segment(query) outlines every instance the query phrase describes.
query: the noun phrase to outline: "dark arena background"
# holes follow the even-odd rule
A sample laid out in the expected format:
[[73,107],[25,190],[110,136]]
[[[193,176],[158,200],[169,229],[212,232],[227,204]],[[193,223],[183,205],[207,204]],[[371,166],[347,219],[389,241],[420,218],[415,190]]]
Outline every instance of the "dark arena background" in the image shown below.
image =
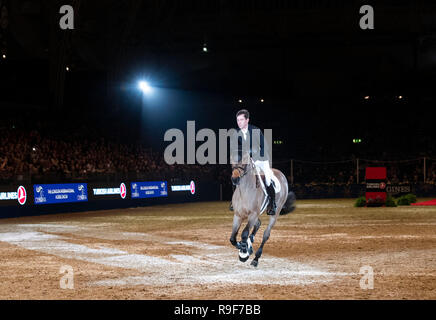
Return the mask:
[[[434,300],[436,295],[436,139],[434,110],[436,103],[436,3],[431,1],[309,1],[146,0],[107,1],[0,0],[0,299],[49,300],[257,300]],[[198,151],[205,142],[188,134],[188,121],[195,121],[195,133],[208,128],[218,136],[219,129],[238,128],[235,115],[241,108],[250,110],[250,124],[272,131],[272,167],[281,170],[297,200],[294,212],[278,217],[257,268],[239,261],[237,250],[229,243],[234,212],[228,209],[232,195],[231,164],[187,162],[190,143]],[[163,154],[172,141],[164,141],[166,131],[178,128],[184,135],[184,163],[168,164]],[[261,214],[262,226],[253,244],[255,251],[259,246],[270,216]]]

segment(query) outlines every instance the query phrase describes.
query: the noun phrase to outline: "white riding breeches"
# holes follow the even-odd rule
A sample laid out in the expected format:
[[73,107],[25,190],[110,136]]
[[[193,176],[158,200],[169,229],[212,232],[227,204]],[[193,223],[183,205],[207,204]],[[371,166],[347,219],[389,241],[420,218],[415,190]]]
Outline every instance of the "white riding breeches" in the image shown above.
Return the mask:
[[265,180],[268,187],[271,183],[271,180],[274,174],[273,173],[270,167],[269,162],[268,160],[263,161],[257,160],[254,163],[257,168],[261,170],[264,174],[265,176]]

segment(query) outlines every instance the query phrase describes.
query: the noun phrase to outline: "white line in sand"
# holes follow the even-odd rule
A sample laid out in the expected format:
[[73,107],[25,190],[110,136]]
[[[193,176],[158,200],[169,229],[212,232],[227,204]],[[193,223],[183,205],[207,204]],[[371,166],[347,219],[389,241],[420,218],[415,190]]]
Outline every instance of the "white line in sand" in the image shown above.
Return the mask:
[[[248,261],[244,264],[238,261],[236,250],[231,247],[212,245],[200,242],[179,240],[141,233],[120,232],[100,226],[86,227],[55,224],[24,224],[16,225],[11,224],[0,226],[0,240],[26,249],[54,255],[62,258],[73,259],[115,267],[130,269],[138,272],[137,276],[103,280],[88,283],[92,286],[116,286],[198,284],[256,284],[301,285],[335,280],[339,276],[345,276],[349,273],[334,273],[288,259],[269,256],[264,254],[260,260],[258,269],[251,267]],[[190,248],[194,247],[192,254],[171,254],[161,257],[130,253],[122,250],[102,246],[95,248],[69,242],[72,237],[49,234],[47,233],[66,232],[74,237],[79,236],[110,240],[123,240],[152,241],[168,247],[169,252],[174,244],[184,245]]]

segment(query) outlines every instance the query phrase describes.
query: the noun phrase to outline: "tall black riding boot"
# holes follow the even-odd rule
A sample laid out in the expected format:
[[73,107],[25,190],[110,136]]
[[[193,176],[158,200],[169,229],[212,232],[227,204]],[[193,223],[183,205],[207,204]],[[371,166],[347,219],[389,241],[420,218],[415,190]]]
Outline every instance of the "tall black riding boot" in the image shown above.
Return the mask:
[[275,190],[273,184],[272,180],[270,186],[267,186],[267,191],[269,198],[269,209],[267,213],[267,215],[275,215],[277,207],[275,201]]

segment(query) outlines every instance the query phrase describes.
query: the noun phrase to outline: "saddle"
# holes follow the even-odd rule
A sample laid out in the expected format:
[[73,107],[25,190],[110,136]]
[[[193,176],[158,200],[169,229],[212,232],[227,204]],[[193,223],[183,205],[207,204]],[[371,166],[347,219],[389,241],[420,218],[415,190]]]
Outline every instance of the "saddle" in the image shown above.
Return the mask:
[[[274,175],[272,178],[273,185],[276,192],[276,193],[280,192],[281,188],[280,184],[278,180]],[[265,176],[264,174],[260,174],[260,178],[264,186],[266,187],[266,181]],[[262,187],[259,179],[259,175],[256,175],[256,188]]]

